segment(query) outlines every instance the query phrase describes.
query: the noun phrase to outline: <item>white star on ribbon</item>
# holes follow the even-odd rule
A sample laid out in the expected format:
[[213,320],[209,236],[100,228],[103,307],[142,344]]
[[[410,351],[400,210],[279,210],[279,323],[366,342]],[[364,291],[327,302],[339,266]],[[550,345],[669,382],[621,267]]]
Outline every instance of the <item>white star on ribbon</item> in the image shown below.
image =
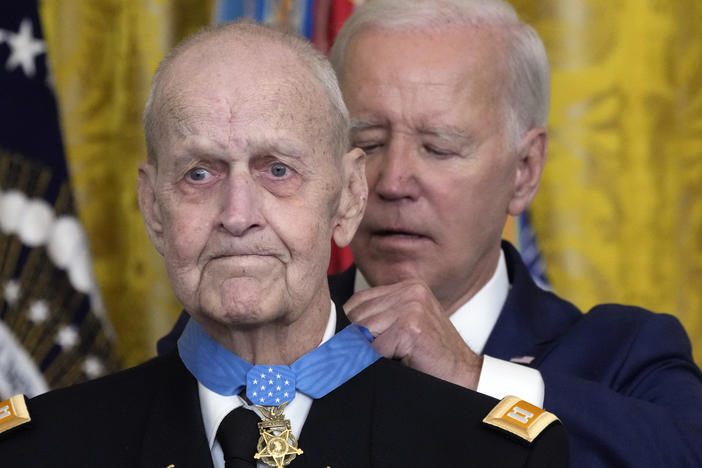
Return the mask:
[[10,72],[20,66],[27,77],[33,77],[36,71],[35,64],[35,60],[36,56],[45,52],[46,48],[45,41],[34,38],[32,24],[30,18],[26,18],[21,21],[18,33],[5,30],[1,31],[5,37],[5,41],[10,46],[11,52],[4,67]]

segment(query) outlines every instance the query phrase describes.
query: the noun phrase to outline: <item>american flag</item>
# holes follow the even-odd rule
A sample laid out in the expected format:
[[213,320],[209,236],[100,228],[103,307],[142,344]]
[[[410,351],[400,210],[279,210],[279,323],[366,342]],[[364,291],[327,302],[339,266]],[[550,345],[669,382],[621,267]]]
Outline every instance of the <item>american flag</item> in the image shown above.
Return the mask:
[[20,392],[32,396],[53,388],[64,386],[99,376],[117,369],[112,329],[107,318],[93,273],[87,239],[75,211],[60,129],[57,107],[47,61],[47,47],[43,37],[36,1],[4,2],[0,8],[0,385],[0,400]]

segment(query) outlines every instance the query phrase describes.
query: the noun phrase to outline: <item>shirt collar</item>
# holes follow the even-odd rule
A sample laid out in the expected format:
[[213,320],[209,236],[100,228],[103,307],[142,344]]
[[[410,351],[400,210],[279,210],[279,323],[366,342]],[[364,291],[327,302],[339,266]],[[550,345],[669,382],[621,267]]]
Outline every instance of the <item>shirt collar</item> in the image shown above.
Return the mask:
[[[450,316],[451,321],[463,339],[476,354],[481,354],[504,305],[510,288],[504,252],[500,249],[500,255],[496,269],[491,278],[479,291]],[[357,268],[354,283],[354,292],[368,288],[369,284]]]
[[[229,412],[241,406],[251,407],[238,395],[224,396],[216,393],[198,382],[198,389],[201,411],[206,435],[210,450],[214,445],[218,428],[221,422]],[[311,405],[311,399],[302,393],[296,393],[296,397],[289,403],[285,410],[285,414],[291,422],[293,434],[298,437]],[[336,306],[331,302],[329,318],[320,345],[328,340],[335,334],[336,322]]]

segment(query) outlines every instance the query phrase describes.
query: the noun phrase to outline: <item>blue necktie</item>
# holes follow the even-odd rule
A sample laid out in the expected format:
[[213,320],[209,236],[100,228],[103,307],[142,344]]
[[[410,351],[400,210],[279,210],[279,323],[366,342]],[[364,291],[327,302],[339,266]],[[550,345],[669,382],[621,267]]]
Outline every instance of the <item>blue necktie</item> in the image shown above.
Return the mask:
[[324,396],[360,372],[381,357],[370,344],[371,336],[367,329],[354,324],[348,326],[321,345],[303,356],[289,366],[283,365],[253,365],[228,350],[212,339],[195,320],[190,319],[178,341],[178,351],[185,366],[198,380],[209,389],[221,395],[237,395],[245,386],[247,396],[252,403],[263,406],[277,406],[293,399],[297,390],[316,399]]

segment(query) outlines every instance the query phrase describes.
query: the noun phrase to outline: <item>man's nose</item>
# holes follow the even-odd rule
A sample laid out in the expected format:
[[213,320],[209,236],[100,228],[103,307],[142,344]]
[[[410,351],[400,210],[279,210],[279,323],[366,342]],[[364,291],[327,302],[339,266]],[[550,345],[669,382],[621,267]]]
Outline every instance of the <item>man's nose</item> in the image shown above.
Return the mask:
[[372,188],[381,199],[392,201],[404,199],[416,199],[419,191],[416,169],[416,163],[413,153],[412,145],[408,142],[402,140],[392,139],[383,152],[376,156],[371,156],[369,166],[369,172],[376,172],[368,175],[369,182],[375,179],[375,183]]
[[263,226],[264,220],[260,208],[261,201],[256,189],[256,184],[249,174],[231,174],[229,178],[222,195],[221,220],[221,226],[232,235],[237,236],[242,236]]

